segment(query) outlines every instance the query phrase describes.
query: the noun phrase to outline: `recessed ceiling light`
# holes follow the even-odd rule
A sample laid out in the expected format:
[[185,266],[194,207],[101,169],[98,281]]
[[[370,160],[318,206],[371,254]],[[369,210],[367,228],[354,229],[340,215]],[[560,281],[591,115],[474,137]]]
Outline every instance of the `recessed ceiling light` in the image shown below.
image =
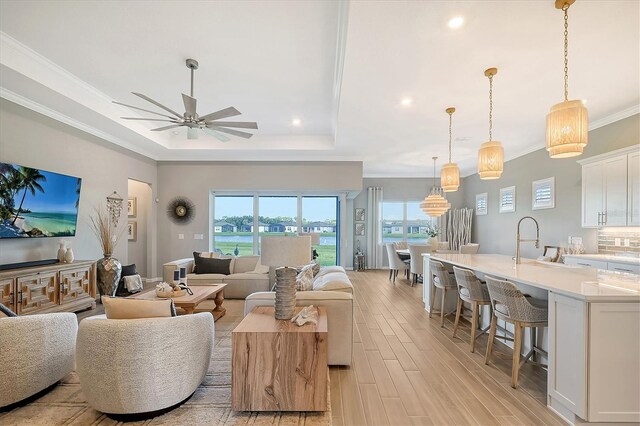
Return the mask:
[[401,105],[407,107],[411,105],[412,105],[413,100],[410,98],[406,97],[401,100]]
[[298,118],[294,118],[293,120],[292,118],[291,124],[294,126],[300,126],[301,124],[301,120]]
[[464,18],[460,16],[458,16],[449,20],[448,23],[449,28],[454,29],[460,28],[464,23]]

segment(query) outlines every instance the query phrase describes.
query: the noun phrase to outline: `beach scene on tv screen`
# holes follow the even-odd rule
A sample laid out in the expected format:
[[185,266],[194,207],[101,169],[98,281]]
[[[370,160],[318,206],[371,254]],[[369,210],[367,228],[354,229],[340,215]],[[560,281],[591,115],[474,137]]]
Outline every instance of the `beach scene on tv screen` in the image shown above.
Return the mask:
[[62,237],[75,235],[76,229],[81,182],[79,178],[13,164],[0,163],[0,238]]

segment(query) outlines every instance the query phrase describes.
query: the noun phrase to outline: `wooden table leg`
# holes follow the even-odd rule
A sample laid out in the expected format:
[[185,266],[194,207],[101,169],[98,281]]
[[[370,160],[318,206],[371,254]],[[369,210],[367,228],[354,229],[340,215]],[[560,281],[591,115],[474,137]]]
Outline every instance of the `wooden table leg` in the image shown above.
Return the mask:
[[212,312],[213,318],[214,316],[214,321],[216,321],[220,318],[225,315],[226,311],[226,308],[222,307],[222,306],[224,299],[223,290],[222,290],[215,294],[214,302],[216,306]]
[[180,308],[183,309],[186,315],[187,314],[193,314],[194,312],[194,308],[192,307],[184,307]]

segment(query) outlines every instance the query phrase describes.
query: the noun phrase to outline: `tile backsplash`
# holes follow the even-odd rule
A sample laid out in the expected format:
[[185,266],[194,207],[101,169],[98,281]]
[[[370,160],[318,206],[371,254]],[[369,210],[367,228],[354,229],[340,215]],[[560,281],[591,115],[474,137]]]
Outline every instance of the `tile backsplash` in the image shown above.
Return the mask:
[[625,228],[603,228],[598,231],[598,254],[606,254],[611,255],[623,253],[636,254],[640,256],[640,228],[636,227],[627,227]]

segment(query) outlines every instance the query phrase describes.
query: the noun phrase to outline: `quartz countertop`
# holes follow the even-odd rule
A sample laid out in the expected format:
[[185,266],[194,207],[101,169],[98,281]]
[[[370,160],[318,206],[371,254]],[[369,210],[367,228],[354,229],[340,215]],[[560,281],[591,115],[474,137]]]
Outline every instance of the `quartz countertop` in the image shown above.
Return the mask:
[[510,280],[516,283],[521,283],[568,296],[574,298],[594,302],[640,302],[640,275],[601,270],[577,265],[569,265],[538,261],[530,259],[522,259],[520,264],[516,266],[512,256],[492,254],[455,254],[433,253],[422,255],[430,258],[485,274]]
[[636,257],[617,255],[591,254],[565,254],[564,256],[565,258],[569,257],[578,258],[606,261],[622,263],[634,265],[640,265],[640,257]]

